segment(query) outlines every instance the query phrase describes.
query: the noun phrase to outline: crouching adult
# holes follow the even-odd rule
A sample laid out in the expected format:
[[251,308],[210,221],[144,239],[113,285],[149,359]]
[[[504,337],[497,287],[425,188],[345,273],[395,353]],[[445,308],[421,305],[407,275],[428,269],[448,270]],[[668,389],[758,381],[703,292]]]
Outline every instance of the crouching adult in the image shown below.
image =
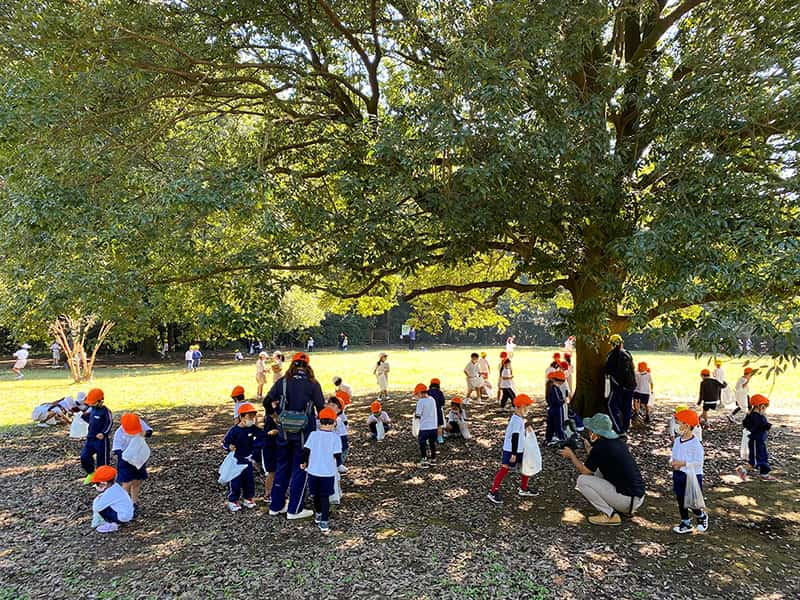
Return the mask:
[[621,524],[621,514],[632,516],[644,501],[645,488],[640,470],[625,443],[613,429],[611,420],[607,414],[597,414],[584,420],[584,426],[589,432],[589,441],[583,439],[588,456],[585,462],[581,462],[568,446],[559,452],[571,461],[580,474],[577,481],[576,488],[600,513],[588,518],[589,522],[596,525],[615,526]]

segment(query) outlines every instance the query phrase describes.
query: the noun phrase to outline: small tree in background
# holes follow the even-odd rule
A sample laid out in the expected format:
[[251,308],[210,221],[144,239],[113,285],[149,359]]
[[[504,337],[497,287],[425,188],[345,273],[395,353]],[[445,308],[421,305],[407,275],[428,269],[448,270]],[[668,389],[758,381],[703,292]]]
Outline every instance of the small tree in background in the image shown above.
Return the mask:
[[[105,320],[100,323],[98,331],[94,329],[99,319],[94,315],[83,316],[74,318],[67,315],[61,315],[50,325],[50,332],[61,346],[67,358],[67,362],[74,382],[77,383],[91,381],[93,377],[93,368],[98,350],[115,324],[113,321]],[[87,357],[88,346],[91,346],[91,355]]]

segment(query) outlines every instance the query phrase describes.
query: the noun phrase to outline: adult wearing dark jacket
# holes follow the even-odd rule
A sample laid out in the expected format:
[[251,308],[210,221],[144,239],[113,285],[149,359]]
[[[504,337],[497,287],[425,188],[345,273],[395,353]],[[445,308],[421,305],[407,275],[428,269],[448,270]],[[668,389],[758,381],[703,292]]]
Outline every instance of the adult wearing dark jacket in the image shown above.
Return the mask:
[[645,494],[645,486],[641,473],[626,444],[612,428],[611,418],[601,413],[584,420],[584,426],[590,433],[588,443],[584,438],[584,443],[588,456],[585,462],[581,462],[569,447],[562,449],[560,454],[571,461],[580,474],[575,487],[600,513],[588,518],[589,522],[596,525],[615,526],[621,523],[620,514],[632,515],[643,503]]
[[697,404],[698,406],[702,404],[702,413],[699,420],[704,427],[707,423],[707,410],[716,410],[721,399],[721,393],[722,389],[727,387],[727,383],[719,381],[711,377],[710,371],[704,368],[701,372],[702,380],[700,386],[699,396]]
[[630,353],[624,349],[622,336],[615,334],[610,337],[612,349],[607,356],[605,367],[605,375],[610,378],[611,390],[608,400],[608,413],[611,418],[614,429],[617,433],[623,434],[627,432],[631,422],[633,395],[636,383],[633,359]]
[[[277,401],[275,419],[278,424],[275,477],[271,492],[271,498],[269,514],[273,516],[287,512],[287,519],[297,519],[313,516],[313,511],[303,509],[307,477],[305,472],[300,467],[304,443],[310,433],[316,429],[316,416],[324,407],[324,399],[319,382],[315,379],[313,371],[309,364],[309,357],[304,353],[297,353],[292,358],[291,364],[282,378],[276,381],[267,395],[267,401]],[[285,431],[281,421],[282,410],[305,413],[307,420],[304,430],[294,433]],[[281,407],[285,389],[285,405]],[[287,488],[289,500],[285,503]]]

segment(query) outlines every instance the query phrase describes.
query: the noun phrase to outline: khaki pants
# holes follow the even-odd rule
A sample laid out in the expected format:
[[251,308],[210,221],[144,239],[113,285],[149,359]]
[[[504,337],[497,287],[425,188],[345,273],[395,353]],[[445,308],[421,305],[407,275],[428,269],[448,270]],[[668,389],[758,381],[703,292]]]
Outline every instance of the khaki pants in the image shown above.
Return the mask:
[[614,486],[599,475],[579,475],[575,489],[581,493],[596,509],[610,517],[614,511],[622,514],[629,515],[636,511],[643,503],[644,497],[633,498],[633,502],[631,506],[631,497],[618,493]]

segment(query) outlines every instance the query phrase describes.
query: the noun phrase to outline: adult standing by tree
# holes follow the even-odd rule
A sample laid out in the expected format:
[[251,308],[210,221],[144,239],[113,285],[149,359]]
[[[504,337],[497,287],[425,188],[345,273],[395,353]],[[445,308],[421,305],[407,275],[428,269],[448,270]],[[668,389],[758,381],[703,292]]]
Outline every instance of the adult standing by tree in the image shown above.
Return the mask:
[[313,516],[314,512],[303,508],[307,478],[305,473],[300,467],[304,443],[311,431],[316,430],[316,415],[325,406],[321,387],[315,376],[308,356],[304,353],[296,353],[292,358],[291,364],[282,378],[273,385],[267,395],[268,400],[279,403],[276,409],[276,420],[278,427],[276,459],[277,463],[271,497],[269,514],[273,516],[288,512],[287,519],[298,519]]
[[619,334],[613,334],[609,339],[613,349],[607,355],[604,371],[610,382],[610,393],[608,399],[608,413],[613,423],[615,432],[622,434],[626,433],[630,425],[633,395],[636,385],[636,381],[632,355],[623,346],[623,339]]
[[621,524],[620,514],[632,515],[643,503],[645,494],[645,487],[640,470],[625,443],[613,429],[610,418],[602,412],[584,420],[584,425],[589,431],[589,441],[584,439],[584,446],[589,455],[585,463],[580,461],[569,446],[559,451],[560,454],[571,461],[580,474],[575,488],[601,513],[588,518],[590,524],[612,526]]
[[417,335],[416,328],[412,325],[409,330],[409,350],[413,350],[415,346],[416,336]]

